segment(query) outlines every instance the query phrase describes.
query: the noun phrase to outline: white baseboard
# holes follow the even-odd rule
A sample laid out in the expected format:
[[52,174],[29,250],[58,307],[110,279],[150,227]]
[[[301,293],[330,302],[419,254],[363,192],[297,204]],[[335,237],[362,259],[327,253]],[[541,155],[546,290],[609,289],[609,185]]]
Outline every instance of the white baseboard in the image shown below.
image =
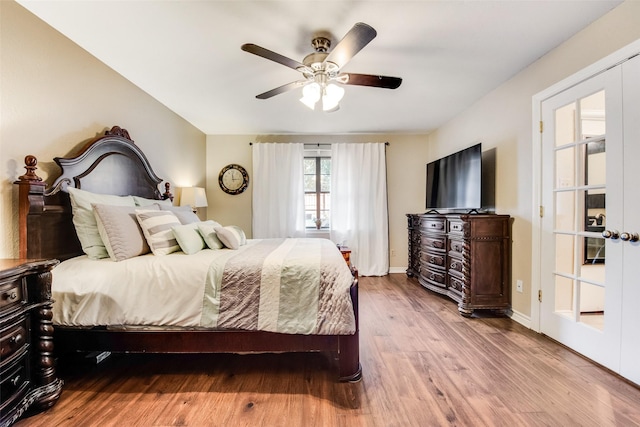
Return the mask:
[[517,311],[512,311],[510,318],[515,321],[521,324],[529,329],[531,329],[531,318]]
[[390,274],[397,273],[406,273],[407,267],[391,267],[389,268],[389,272]]

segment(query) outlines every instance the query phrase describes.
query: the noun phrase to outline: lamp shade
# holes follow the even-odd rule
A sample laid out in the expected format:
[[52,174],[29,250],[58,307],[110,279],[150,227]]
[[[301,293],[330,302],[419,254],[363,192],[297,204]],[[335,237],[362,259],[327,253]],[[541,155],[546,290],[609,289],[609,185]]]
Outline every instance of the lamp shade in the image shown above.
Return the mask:
[[181,192],[180,203],[181,206],[189,205],[193,208],[204,207],[208,206],[205,189],[200,187],[184,187]]

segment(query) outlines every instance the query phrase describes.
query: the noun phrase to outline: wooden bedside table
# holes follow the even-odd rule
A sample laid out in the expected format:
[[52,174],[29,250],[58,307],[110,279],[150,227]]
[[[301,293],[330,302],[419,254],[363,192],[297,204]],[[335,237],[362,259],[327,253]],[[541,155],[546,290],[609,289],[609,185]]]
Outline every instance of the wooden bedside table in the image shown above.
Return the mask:
[[344,246],[338,246],[339,249],[348,266],[351,267],[350,258],[351,251],[348,247]]
[[62,390],[62,381],[56,377],[53,354],[53,326],[52,322],[51,271],[60,261],[53,260],[0,259],[0,427],[9,426],[32,406],[41,410],[52,406],[57,400]]

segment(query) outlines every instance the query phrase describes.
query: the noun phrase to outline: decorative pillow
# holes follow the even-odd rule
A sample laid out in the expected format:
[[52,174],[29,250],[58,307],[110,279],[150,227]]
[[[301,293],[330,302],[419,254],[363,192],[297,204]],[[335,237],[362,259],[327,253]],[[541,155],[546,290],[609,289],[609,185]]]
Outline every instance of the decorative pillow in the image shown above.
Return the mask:
[[224,244],[220,240],[217,235],[215,231],[215,227],[222,227],[220,224],[212,220],[209,220],[197,223],[197,228],[205,242],[208,248],[213,249],[220,249],[224,248]]
[[173,212],[182,225],[187,224],[199,222],[201,221],[199,217],[195,214],[190,206],[182,206],[178,207],[170,206],[160,205],[160,209],[164,211],[169,211]]
[[198,231],[197,223],[193,223],[189,224],[172,226],[172,230],[180,247],[185,254],[190,255],[198,252],[205,248],[205,243],[202,236]]
[[160,199],[150,199],[137,196],[132,196],[137,207],[145,207],[151,206],[155,204],[161,205],[172,206],[172,201],[169,199],[164,200]]
[[180,247],[172,230],[173,226],[180,225],[180,221],[172,212],[142,209],[135,209],[136,216],[149,246],[154,255],[166,255],[173,252],[179,251]]
[[[110,257],[115,261],[120,261],[151,252],[136,216],[135,207],[125,206],[115,206],[99,204],[92,204],[97,223],[98,230],[103,242]],[[148,209],[160,210],[156,204],[155,206],[149,206]]]
[[226,226],[224,227],[215,227],[214,229],[219,240],[223,243],[225,247],[236,250],[241,246],[246,244],[246,237],[244,231],[240,227],[236,226]]
[[98,228],[96,219],[93,211],[92,204],[100,204],[120,206],[128,206],[135,207],[134,199],[130,196],[119,196],[98,194],[79,189],[72,187],[68,187],[73,215],[73,223],[83,250],[87,254],[89,258],[96,259],[110,257],[100,235]]

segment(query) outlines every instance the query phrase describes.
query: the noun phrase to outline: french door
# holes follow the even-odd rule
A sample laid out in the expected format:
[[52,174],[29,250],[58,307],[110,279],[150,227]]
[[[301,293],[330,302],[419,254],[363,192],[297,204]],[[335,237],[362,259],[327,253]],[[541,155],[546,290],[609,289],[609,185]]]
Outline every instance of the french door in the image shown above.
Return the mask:
[[640,352],[640,318],[638,307],[640,300],[640,244],[636,241],[640,228],[638,194],[640,183],[640,129],[640,57],[636,57],[569,88],[543,101],[541,105],[542,129],[542,172],[541,193],[542,199],[540,297],[540,331],[597,362],[640,384],[640,368],[635,360]]
[[623,128],[624,140],[623,167],[624,171],[623,188],[624,216],[619,229],[620,235],[620,242],[609,242],[610,246],[618,243],[622,250],[623,277],[621,355],[621,365],[619,373],[637,384],[640,384],[640,243],[640,167],[640,55],[622,64],[623,76],[623,103],[624,121]]
[[544,211],[542,222],[542,257],[540,323],[541,332],[613,370],[619,369],[622,289],[621,284],[622,260],[617,245],[608,245],[602,234],[608,224],[620,222],[622,213],[620,207],[622,177],[620,163],[622,159],[616,147],[621,147],[621,101],[619,97],[621,81],[620,68],[614,68],[560,93],[542,103],[542,145],[542,203]]

